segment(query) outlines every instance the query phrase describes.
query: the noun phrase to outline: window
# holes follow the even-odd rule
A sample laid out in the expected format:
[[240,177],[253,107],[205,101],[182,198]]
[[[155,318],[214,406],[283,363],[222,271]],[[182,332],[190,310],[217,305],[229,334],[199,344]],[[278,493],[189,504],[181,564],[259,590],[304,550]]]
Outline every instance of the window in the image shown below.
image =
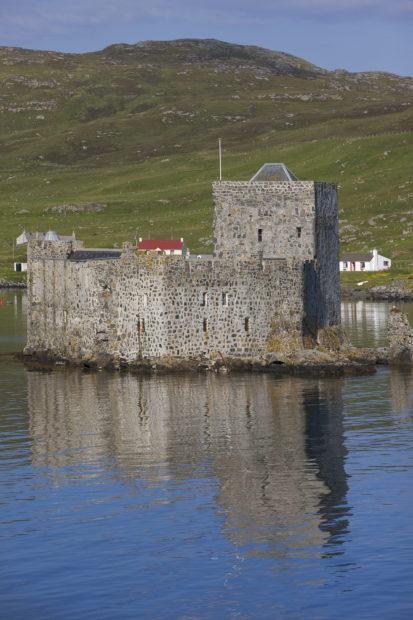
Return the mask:
[[263,229],[259,228],[257,232],[258,236],[258,242],[262,242],[263,238]]
[[137,327],[138,331],[138,332],[143,333],[145,332],[145,320],[143,319],[138,319]]
[[204,292],[202,294],[201,306],[204,306],[204,308],[207,304],[207,294],[208,293]]
[[365,269],[365,262],[361,261],[360,264],[360,269],[363,270]]
[[246,317],[244,320],[244,326],[245,332],[249,332],[250,330],[250,321],[249,317]]
[[301,227],[297,227],[296,229],[297,233],[297,237],[300,238],[301,238],[302,229]]
[[208,333],[208,321],[207,319],[203,319],[203,332],[204,334]]
[[383,265],[386,267],[390,266],[389,265],[389,261],[388,260],[384,260],[386,261],[383,261]]
[[222,295],[222,304],[223,306],[227,306],[228,304],[228,297],[226,292],[223,292]]

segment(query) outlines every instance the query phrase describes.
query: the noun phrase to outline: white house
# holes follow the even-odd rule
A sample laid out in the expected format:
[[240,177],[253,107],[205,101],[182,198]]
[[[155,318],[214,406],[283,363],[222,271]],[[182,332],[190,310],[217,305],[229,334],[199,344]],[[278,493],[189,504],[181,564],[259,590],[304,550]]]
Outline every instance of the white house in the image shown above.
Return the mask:
[[391,259],[385,257],[379,254],[377,250],[375,249],[369,252],[346,252],[340,259],[340,271],[352,271],[361,272],[366,271],[370,272],[375,271],[382,271],[390,269],[391,265]]

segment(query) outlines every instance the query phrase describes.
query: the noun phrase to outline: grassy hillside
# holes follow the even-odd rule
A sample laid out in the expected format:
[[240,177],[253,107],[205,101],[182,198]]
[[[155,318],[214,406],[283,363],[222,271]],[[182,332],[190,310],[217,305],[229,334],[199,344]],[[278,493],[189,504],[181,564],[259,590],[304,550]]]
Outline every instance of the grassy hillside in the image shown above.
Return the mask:
[[[185,237],[193,251],[211,249],[211,181],[217,177],[217,138],[224,139],[224,179],[249,179],[264,161],[283,161],[302,179],[335,180],[339,185],[342,248],[369,249],[376,247],[395,260],[395,272],[413,272],[413,176],[412,172],[413,120],[413,79],[378,73],[329,72],[287,54],[211,41],[182,41],[112,46],[100,52],[78,55],[0,47],[0,276],[10,275],[14,239],[23,228],[45,230],[52,228],[63,234],[73,231],[89,245],[109,247],[138,235]],[[102,202],[107,208],[97,213],[50,212],[50,208],[57,205]]]

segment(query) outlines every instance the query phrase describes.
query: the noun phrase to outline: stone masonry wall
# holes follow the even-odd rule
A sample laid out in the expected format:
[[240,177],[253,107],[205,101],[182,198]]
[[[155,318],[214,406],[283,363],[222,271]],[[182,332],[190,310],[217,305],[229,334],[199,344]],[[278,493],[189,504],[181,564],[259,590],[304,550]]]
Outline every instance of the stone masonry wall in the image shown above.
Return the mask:
[[[261,255],[265,258],[300,258],[304,260],[312,260],[315,253],[315,209],[314,182],[294,181],[296,182],[215,182],[213,186],[215,253],[216,257],[241,256],[247,257]],[[262,230],[262,241],[259,241],[258,230]]]
[[317,307],[317,328],[341,324],[340,295],[339,254],[339,228],[336,185],[329,183],[315,182],[315,233],[316,247],[315,251],[317,275],[317,291],[313,301]]
[[[318,329],[340,324],[339,245],[337,192],[334,184],[328,183],[295,181],[291,182],[217,182],[213,184],[215,247],[215,253],[218,257],[245,256],[258,256],[280,258],[291,258],[303,261],[305,273],[305,321],[309,332],[316,335]],[[262,241],[259,240],[258,230],[262,230]]]
[[213,185],[214,208],[215,254],[211,259],[186,259],[176,256],[136,256],[132,248],[125,248],[121,258],[73,260],[70,253],[83,247],[81,242],[30,242],[28,248],[28,295],[29,299],[27,351],[82,360],[104,355],[129,362],[149,358],[214,356],[251,357],[284,347],[301,347],[303,334],[317,340],[319,329],[340,324],[338,215],[336,189],[331,183],[298,182],[220,182]]
[[338,216],[336,190],[335,185],[323,183],[315,183],[315,260],[304,264],[305,280],[305,301],[306,317],[305,326],[308,332],[317,338],[319,330],[327,327],[339,325],[341,321],[340,310],[339,254]]
[[105,354],[131,362],[140,358],[183,357],[219,355],[236,357],[255,356],[266,352],[274,322],[293,332],[300,332],[303,319],[304,280],[302,262],[281,260],[201,259],[188,261],[180,257],[148,256],[139,257],[125,252],[120,259],[75,262],[67,259],[64,251],[53,258],[41,258],[41,249],[31,249],[29,291],[28,352],[48,352],[55,356],[86,360],[100,354]]

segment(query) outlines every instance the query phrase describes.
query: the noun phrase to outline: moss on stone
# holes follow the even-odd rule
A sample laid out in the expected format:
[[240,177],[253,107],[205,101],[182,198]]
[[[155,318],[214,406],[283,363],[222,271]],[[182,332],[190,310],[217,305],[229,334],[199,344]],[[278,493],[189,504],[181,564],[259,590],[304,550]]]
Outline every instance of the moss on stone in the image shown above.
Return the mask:
[[322,349],[333,351],[339,351],[347,341],[344,331],[340,325],[335,325],[333,326],[329,326],[318,330],[317,340],[318,346]]
[[302,335],[298,329],[286,320],[274,320],[271,325],[271,331],[267,341],[267,352],[273,352],[290,354],[302,349],[304,346]]

